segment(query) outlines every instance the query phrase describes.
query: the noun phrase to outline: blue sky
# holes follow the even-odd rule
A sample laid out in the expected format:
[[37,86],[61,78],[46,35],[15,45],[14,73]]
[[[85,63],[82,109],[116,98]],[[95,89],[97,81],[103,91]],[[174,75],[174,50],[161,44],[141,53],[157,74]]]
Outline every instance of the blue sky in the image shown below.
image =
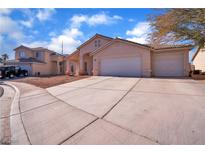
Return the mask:
[[4,51],[9,54],[10,58],[14,58],[14,53],[13,49],[18,46],[22,44],[31,47],[36,47],[40,46],[45,47],[60,53],[61,51],[61,42],[64,41],[64,53],[68,54],[73,52],[79,45],[97,33],[112,37],[119,37],[130,40],[140,43],[146,43],[147,33],[151,30],[147,21],[147,15],[151,14],[158,13],[158,11],[151,9],[0,9],[0,49],[1,55]]

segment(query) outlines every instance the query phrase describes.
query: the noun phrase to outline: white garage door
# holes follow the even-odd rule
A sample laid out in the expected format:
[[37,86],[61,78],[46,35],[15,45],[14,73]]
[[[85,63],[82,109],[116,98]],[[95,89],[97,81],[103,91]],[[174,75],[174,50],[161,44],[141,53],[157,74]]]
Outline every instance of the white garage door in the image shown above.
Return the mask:
[[104,76],[141,76],[141,62],[140,57],[128,57],[124,58],[110,58],[102,59],[101,62],[101,72],[100,74]]
[[154,75],[157,76],[184,76],[184,57],[183,53],[157,53],[159,54],[154,54],[153,64],[154,68]]

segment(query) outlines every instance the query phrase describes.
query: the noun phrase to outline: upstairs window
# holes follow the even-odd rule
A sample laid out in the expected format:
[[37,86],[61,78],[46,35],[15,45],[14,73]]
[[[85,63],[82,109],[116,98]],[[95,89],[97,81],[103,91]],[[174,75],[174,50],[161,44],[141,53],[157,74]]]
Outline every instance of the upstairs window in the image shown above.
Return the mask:
[[36,58],[39,58],[39,52],[36,52]]
[[20,51],[19,54],[20,59],[21,58],[25,58],[26,56],[24,51]]
[[101,43],[99,39],[98,41],[98,47],[102,46],[101,45]]
[[36,52],[36,59],[41,60],[42,60],[42,56],[41,52]]
[[95,40],[95,47],[97,48],[101,46],[101,41],[99,40]]

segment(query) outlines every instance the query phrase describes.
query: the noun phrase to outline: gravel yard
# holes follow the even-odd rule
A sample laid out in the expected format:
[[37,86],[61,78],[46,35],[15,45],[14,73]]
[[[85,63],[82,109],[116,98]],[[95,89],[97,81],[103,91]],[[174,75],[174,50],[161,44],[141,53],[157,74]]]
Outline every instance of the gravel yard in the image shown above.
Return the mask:
[[31,84],[42,88],[46,88],[54,86],[61,84],[72,82],[78,80],[84,79],[90,77],[88,76],[76,76],[60,75],[62,76],[58,76],[42,77],[32,77],[22,78],[13,80],[11,81],[17,82],[21,82]]

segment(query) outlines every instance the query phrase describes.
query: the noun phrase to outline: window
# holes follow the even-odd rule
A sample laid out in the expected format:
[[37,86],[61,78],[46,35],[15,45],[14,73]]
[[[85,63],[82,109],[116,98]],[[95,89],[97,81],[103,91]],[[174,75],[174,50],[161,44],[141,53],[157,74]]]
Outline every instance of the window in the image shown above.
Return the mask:
[[100,40],[98,40],[98,47],[100,47],[101,43],[100,45]]
[[95,47],[98,47],[97,44],[98,46],[97,41],[97,40],[95,40]]
[[95,47],[100,47],[101,45],[101,44],[100,40],[95,40]]
[[36,57],[38,60],[42,60],[42,56],[41,52],[36,52]]
[[24,51],[20,51],[19,54],[20,59],[21,58],[25,58],[26,56],[25,57],[25,52]]
[[36,52],[36,58],[39,58],[39,52]]

